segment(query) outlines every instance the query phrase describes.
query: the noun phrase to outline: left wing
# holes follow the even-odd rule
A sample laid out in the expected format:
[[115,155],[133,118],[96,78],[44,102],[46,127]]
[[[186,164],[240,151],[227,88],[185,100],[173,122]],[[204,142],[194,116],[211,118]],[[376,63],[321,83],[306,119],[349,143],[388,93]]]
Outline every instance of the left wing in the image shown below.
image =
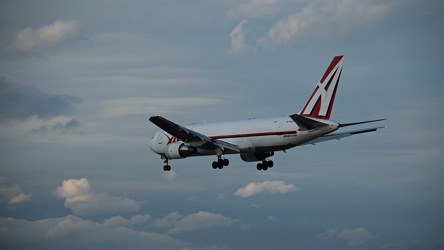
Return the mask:
[[338,140],[342,138],[348,137],[353,135],[358,134],[364,133],[377,131],[379,129],[385,128],[385,126],[379,126],[381,127],[376,127],[364,129],[357,130],[344,132],[328,134],[321,137],[319,137],[315,139],[302,144],[301,145],[313,144],[330,140],[334,140],[336,139]]
[[220,149],[223,151],[227,149],[237,152],[240,152],[240,149],[235,145],[217,139],[213,139],[207,136],[177,124],[171,121],[160,116],[152,116],[149,120],[157,126],[163,130],[184,142],[196,147],[201,147],[205,149],[213,150]]

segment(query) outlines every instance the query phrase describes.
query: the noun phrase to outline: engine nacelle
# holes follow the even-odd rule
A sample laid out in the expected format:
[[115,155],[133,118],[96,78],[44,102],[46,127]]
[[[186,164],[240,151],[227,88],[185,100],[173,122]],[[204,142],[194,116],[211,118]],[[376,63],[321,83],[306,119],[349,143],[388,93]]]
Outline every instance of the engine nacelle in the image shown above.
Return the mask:
[[259,153],[241,153],[240,156],[243,161],[249,162],[262,161],[266,159],[268,157],[270,157],[274,155],[274,152],[261,152]]
[[168,144],[165,148],[165,152],[164,152],[167,159],[176,159],[185,158],[193,154],[197,153],[197,148],[187,145],[181,142],[176,142],[174,143]]

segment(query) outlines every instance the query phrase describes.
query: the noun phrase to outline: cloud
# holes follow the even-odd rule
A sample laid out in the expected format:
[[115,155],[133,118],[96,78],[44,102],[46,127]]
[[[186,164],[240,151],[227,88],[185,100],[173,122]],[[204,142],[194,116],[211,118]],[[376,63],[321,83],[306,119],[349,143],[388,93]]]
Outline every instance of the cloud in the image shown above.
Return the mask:
[[204,211],[198,211],[200,212],[190,214],[186,216],[181,215],[177,212],[170,213],[166,216],[164,218],[158,219],[152,225],[159,228],[169,228],[168,233],[170,234],[174,234],[192,231],[220,227],[225,227],[230,226],[238,222],[238,220],[218,214],[213,213]]
[[57,197],[65,199],[64,206],[72,210],[74,214],[83,215],[105,214],[122,213],[138,211],[141,207],[140,203],[134,200],[124,197],[112,196],[106,193],[96,192],[90,185],[86,178],[79,179],[71,179],[63,181],[62,186],[57,187],[54,193]]
[[[107,220],[102,224],[80,218],[80,217],[70,215],[65,217],[55,218],[49,218],[35,221],[21,220],[10,218],[0,218],[0,231],[2,235],[1,239],[2,245],[13,245],[18,248],[27,249],[31,248],[44,249],[53,248],[78,249],[85,246],[96,249],[120,249],[124,248],[137,249],[179,249],[187,246],[185,243],[177,240],[167,235],[143,231],[139,231],[129,228],[124,225],[120,225],[109,223],[114,217]],[[130,221],[146,223],[148,215],[139,215],[131,217]]]
[[36,87],[19,84],[4,76],[0,76],[0,120],[5,120],[24,119],[33,116],[45,119],[60,115],[69,114],[75,111],[75,105],[79,103],[81,99],[67,95],[51,95],[42,91]]
[[52,24],[46,25],[36,29],[27,28],[22,30],[18,32],[12,44],[3,51],[3,54],[7,56],[20,56],[32,54],[38,52],[43,49],[57,46],[77,38],[80,33],[80,25],[78,21],[72,20],[70,21],[57,21]]
[[376,3],[370,0],[334,0],[332,1],[310,1],[308,5],[299,12],[284,19],[278,20],[269,31],[267,37],[260,39],[260,43],[269,44],[277,44],[286,43],[301,38],[309,36],[318,36],[325,37],[333,32],[342,34],[372,22],[377,21],[388,14],[391,8],[391,4],[387,3]]
[[253,182],[248,184],[244,187],[240,188],[236,191],[234,195],[241,197],[249,197],[258,194],[263,193],[280,194],[284,194],[290,192],[295,191],[299,189],[293,184],[285,184],[285,182],[281,181],[266,181],[262,182]]
[[151,215],[147,214],[145,215],[136,215],[132,217],[129,219],[125,219],[124,217],[120,216],[115,216],[105,220],[104,222],[104,226],[111,227],[116,227],[123,226],[128,227],[128,226],[144,224],[150,220],[152,219]]
[[160,219],[156,219],[153,223],[153,226],[159,228],[168,228],[174,226],[183,216],[181,215],[177,212],[173,212]]
[[32,196],[31,194],[26,194],[22,192],[20,187],[17,183],[11,186],[6,185],[6,178],[0,176],[0,185],[1,183],[0,190],[0,198],[6,198],[7,202],[8,205],[12,206],[16,206],[29,201],[31,200]]
[[245,40],[244,28],[243,28],[246,21],[245,20],[241,22],[231,31],[230,35],[231,41],[231,47],[229,51],[229,54],[234,55],[238,55],[243,53],[248,47]]
[[[229,11],[228,16],[232,18],[242,18],[242,21],[230,32],[231,44],[229,52],[232,55],[238,55],[248,50],[255,51],[260,48],[280,45],[311,37],[338,37],[346,35],[355,30],[359,30],[381,20],[383,18],[389,14],[392,9],[392,3],[382,2],[382,3],[371,0],[337,0],[325,1],[321,0],[307,1],[304,7],[299,8],[300,3],[297,4],[298,11],[290,15],[283,17],[282,13],[288,10],[289,1],[279,0],[252,0],[247,3],[241,5],[237,8]],[[250,40],[256,40],[255,44],[248,44],[245,31],[247,22],[251,30],[257,30],[256,39],[252,38]],[[263,18],[272,19],[271,26],[268,30],[260,31],[264,24]]]
[[363,244],[363,243],[377,238],[377,237],[370,233],[367,229],[359,227],[360,228],[350,229],[345,229],[340,232],[339,232],[335,229],[330,229],[318,235],[318,239],[322,241],[334,239],[337,239],[342,241],[346,243],[347,246],[351,247],[355,247]]
[[33,131],[40,134],[45,134],[49,132],[60,134],[65,134],[71,131],[79,128],[83,125],[81,123],[78,119],[74,118],[72,118],[64,122],[59,121],[52,125],[44,125],[42,126],[38,129],[34,129]]
[[174,170],[170,170],[172,171],[167,171],[161,174],[161,175],[165,180],[169,182],[173,180],[177,177],[177,173],[174,172]]
[[28,194],[21,193],[16,196],[13,197],[9,200],[8,205],[18,205],[25,202],[30,201],[32,196]]

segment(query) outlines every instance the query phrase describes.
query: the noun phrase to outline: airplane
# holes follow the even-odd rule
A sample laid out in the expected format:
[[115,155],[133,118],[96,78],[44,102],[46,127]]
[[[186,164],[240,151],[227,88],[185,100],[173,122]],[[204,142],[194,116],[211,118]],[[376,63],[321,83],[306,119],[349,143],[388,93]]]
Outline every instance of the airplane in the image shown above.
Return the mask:
[[376,131],[386,126],[379,126],[343,132],[333,133],[340,128],[385,120],[381,119],[347,123],[340,123],[330,120],[332,110],[343,66],[344,55],[334,57],[323,76],[317,84],[313,92],[300,112],[283,117],[227,122],[191,124],[186,126],[177,124],[161,116],[152,116],[148,119],[162,130],[155,133],[150,142],[150,149],[161,156],[164,161],[163,171],[171,171],[169,160],[200,156],[216,155],[218,159],[211,164],[213,169],[221,169],[229,164],[229,160],[222,156],[231,154],[239,154],[242,160],[246,162],[257,162],[256,170],[266,170],[274,166],[273,161],[268,159],[278,151],[283,151],[298,146],[339,139],[353,135]]

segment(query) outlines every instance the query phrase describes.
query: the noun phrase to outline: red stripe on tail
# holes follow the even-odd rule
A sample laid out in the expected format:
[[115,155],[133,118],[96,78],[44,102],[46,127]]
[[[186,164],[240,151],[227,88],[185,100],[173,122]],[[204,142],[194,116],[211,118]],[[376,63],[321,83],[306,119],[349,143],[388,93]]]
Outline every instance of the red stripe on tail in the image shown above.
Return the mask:
[[318,83],[314,91],[301,111],[299,115],[315,118],[326,119],[330,119],[330,117],[336,94],[337,88],[339,82],[343,64],[343,56],[335,56],[320,81]]

